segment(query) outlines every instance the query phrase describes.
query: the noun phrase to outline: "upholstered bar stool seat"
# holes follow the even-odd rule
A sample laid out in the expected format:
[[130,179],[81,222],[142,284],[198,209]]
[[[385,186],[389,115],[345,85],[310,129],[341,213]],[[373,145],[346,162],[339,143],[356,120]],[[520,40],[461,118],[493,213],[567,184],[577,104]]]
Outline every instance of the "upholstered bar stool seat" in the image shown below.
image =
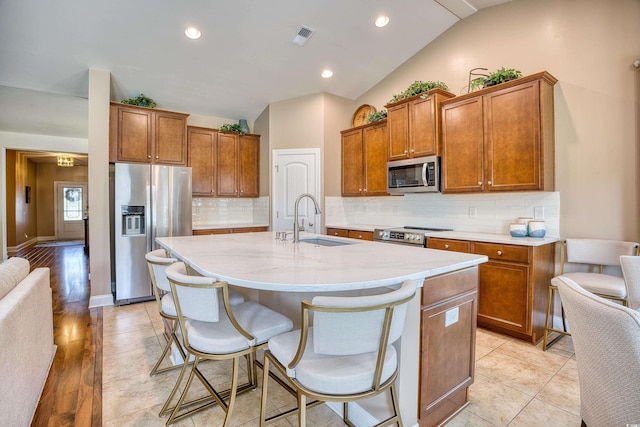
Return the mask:
[[582,288],[592,293],[597,294],[605,295],[622,300],[626,299],[627,295],[624,278],[605,274],[578,272],[574,272],[572,273],[564,273],[562,276],[570,279],[577,283],[579,283]]
[[621,256],[620,259],[623,276],[627,290],[627,299],[628,303],[627,306],[633,310],[640,311],[640,256]]

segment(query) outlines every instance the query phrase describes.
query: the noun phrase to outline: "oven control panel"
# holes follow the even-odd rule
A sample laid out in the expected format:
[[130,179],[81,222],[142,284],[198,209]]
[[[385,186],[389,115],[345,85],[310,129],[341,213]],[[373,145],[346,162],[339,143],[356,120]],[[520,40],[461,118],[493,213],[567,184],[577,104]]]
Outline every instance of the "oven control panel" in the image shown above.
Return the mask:
[[425,238],[425,233],[417,231],[397,230],[389,230],[387,229],[383,230],[374,230],[374,241],[381,241],[391,243],[408,244],[424,246]]

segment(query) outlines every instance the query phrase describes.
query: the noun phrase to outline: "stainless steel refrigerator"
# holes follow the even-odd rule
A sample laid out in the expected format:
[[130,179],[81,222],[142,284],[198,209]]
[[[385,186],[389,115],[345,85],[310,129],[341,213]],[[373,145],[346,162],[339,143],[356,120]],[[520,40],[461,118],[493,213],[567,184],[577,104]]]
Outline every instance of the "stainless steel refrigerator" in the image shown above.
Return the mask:
[[145,257],[146,253],[157,248],[155,237],[192,235],[192,205],[191,168],[155,165],[117,163],[110,165],[111,272],[111,286],[115,304],[119,305],[149,300],[153,298],[153,290]]

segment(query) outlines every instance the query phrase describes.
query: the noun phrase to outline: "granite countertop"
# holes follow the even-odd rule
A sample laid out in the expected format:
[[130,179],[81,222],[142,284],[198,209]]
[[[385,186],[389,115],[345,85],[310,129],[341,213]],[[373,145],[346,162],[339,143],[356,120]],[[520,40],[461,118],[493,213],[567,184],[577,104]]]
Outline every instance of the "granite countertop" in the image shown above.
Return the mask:
[[160,245],[185,262],[202,275],[216,277],[231,284],[248,288],[277,291],[312,292],[340,291],[373,288],[398,284],[405,280],[417,280],[420,287],[424,278],[477,265],[488,260],[486,256],[455,252],[439,251],[425,248],[366,241],[301,232],[300,239],[313,238],[349,243],[345,245],[331,247],[302,242],[283,241],[275,239],[275,232],[258,232],[217,235],[166,237],[155,239]]
[[269,223],[229,223],[227,224],[198,224],[193,226],[192,229],[195,230],[221,229],[232,228],[239,228],[262,227],[269,227]]

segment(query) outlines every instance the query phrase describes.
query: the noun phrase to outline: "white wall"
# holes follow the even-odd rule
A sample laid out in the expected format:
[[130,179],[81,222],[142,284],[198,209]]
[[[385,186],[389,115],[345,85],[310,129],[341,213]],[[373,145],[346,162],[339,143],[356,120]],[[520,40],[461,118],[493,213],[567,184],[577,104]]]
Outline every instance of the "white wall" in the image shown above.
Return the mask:
[[403,90],[415,80],[440,80],[446,82],[453,93],[460,94],[467,84],[469,70],[476,67],[484,67],[492,71],[502,67],[519,69],[526,75],[546,70],[560,80],[555,87],[556,187],[561,199],[560,224],[561,236],[640,240],[639,190],[640,96],[640,71],[632,67],[633,60],[640,58],[640,2],[636,0],[515,0],[505,4],[482,10],[455,25],[357,100],[356,105],[367,103],[381,109],[393,95]]

